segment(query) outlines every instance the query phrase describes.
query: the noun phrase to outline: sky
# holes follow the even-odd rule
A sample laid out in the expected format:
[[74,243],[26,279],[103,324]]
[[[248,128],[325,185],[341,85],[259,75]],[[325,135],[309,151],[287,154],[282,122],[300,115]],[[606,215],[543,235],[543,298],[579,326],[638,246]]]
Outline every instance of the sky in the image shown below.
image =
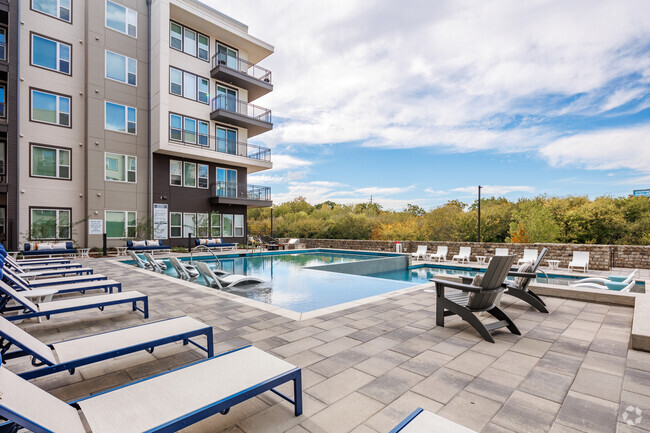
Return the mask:
[[647,0],[583,0],[561,1],[531,0],[339,0],[274,0],[202,0],[214,8],[248,25],[249,33],[275,46],[275,52],[259,64],[272,71],[274,91],[253,103],[272,109],[274,129],[248,141],[271,148],[274,169],[248,175],[249,184],[271,186],[275,205],[303,195],[312,205],[328,200],[344,203],[376,202],[390,209],[403,209],[408,202],[429,209],[457,199],[469,204],[476,199],[477,185],[483,185],[482,196],[502,196],[514,201],[520,197],[586,195],[592,198],[604,195],[627,196],[635,189],[650,188],[650,9]]

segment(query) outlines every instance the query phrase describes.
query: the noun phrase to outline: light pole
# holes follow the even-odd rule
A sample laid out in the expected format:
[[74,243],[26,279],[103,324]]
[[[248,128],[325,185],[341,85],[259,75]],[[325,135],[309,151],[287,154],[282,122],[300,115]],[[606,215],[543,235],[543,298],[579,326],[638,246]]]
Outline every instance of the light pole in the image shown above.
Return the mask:
[[478,241],[480,244],[481,240],[481,192],[482,186],[479,185],[478,188]]

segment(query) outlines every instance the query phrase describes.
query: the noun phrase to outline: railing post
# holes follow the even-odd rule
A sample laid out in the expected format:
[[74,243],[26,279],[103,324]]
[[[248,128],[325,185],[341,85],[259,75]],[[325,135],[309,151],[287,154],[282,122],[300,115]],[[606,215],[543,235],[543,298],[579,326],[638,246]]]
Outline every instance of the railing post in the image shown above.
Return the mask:
[[105,233],[103,233],[103,255],[104,257],[107,256],[107,234]]
[[188,251],[191,251],[192,249],[192,242],[191,244],[192,237],[192,233],[188,233]]

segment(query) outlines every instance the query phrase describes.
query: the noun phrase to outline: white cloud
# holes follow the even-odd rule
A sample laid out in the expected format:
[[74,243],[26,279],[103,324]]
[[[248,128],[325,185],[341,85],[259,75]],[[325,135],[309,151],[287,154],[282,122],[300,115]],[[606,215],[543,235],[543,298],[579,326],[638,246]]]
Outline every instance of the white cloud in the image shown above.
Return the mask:
[[251,174],[247,176],[248,183],[253,184],[267,185],[268,184],[279,184],[287,182],[287,177],[279,175],[265,174],[259,174]]
[[299,168],[305,168],[310,166],[314,163],[311,161],[284,154],[275,154],[272,158],[273,165],[273,169],[278,171],[283,170],[287,170]]
[[400,194],[409,191],[413,190],[416,186],[412,185],[407,187],[368,187],[356,189],[355,192],[362,195],[367,195],[382,196]]
[[[482,186],[481,193],[483,195],[502,196],[512,192],[518,192],[531,193],[535,191],[535,188],[532,186],[521,186],[513,185],[509,186],[491,185]],[[460,187],[454,188],[450,191],[465,193],[470,194],[478,194],[478,186],[468,186],[464,187]]]
[[426,192],[429,194],[434,195],[444,195],[448,194],[448,191],[438,190],[436,190],[432,188],[426,188],[425,191]]
[[554,166],[572,166],[589,169],[605,170],[624,169],[630,169],[642,172],[650,172],[650,126],[641,126],[627,129],[619,128],[582,133],[556,140],[543,147],[539,152]]

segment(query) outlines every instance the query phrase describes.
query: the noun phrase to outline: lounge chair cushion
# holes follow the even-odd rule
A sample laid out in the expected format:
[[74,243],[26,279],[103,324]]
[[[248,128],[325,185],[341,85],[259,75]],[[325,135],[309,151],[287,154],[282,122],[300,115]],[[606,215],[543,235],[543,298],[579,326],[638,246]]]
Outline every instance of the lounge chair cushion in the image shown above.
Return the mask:
[[605,282],[606,287],[610,290],[615,291],[620,291],[626,287],[630,283],[607,281],[609,282]]
[[[524,277],[515,277],[513,280],[512,284],[509,286],[518,289],[522,289],[528,278]],[[518,272],[527,273],[528,273],[532,272],[533,266],[534,265],[530,262],[525,262],[518,268]]]

